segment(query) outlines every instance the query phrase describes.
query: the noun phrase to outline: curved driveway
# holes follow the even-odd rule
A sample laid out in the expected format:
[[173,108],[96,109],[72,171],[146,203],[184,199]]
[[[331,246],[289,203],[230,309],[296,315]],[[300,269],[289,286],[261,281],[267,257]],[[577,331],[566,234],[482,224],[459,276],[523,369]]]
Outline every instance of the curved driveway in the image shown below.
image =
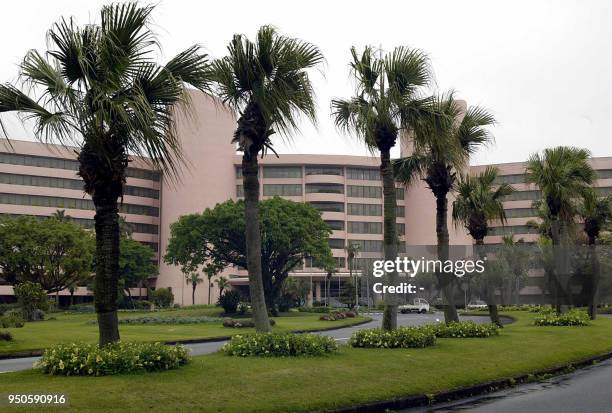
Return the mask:
[[[365,314],[374,319],[366,324],[317,333],[332,337],[339,342],[346,342],[352,333],[360,329],[369,328],[380,327],[382,322],[382,315],[378,313],[372,314]],[[435,313],[433,314],[398,314],[398,324],[401,326],[411,326],[437,322],[444,319],[442,313]],[[40,357],[29,357],[23,358],[0,360],[0,373],[30,369],[33,365]],[[192,355],[197,356],[212,353],[217,351],[224,345],[226,341],[185,344],[190,349]],[[489,321],[489,318],[485,316],[466,316],[460,318],[463,320],[472,320],[479,323],[485,323]]]

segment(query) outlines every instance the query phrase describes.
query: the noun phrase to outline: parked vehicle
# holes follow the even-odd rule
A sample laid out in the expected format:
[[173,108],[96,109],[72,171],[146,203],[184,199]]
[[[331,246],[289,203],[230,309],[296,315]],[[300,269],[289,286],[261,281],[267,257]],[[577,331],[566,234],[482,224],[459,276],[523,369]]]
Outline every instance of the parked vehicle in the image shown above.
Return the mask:
[[430,308],[430,304],[426,300],[422,298],[415,298],[412,304],[407,304],[398,306],[398,310],[403,314],[414,312],[423,314],[429,312]]
[[467,305],[467,309],[477,310],[486,309],[488,308],[487,304],[484,301],[480,300],[472,300],[474,301],[470,301]]

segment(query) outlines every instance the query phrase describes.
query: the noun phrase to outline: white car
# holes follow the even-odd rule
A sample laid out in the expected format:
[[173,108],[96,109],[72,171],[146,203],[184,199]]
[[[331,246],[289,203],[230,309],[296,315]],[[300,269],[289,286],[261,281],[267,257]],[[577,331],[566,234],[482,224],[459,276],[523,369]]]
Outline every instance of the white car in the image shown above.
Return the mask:
[[467,309],[477,310],[486,309],[488,308],[487,304],[484,301],[480,300],[476,300],[469,302],[467,305]]
[[403,314],[414,312],[423,314],[429,312],[430,308],[430,304],[426,300],[422,298],[416,298],[412,304],[407,304],[398,306],[398,310]]

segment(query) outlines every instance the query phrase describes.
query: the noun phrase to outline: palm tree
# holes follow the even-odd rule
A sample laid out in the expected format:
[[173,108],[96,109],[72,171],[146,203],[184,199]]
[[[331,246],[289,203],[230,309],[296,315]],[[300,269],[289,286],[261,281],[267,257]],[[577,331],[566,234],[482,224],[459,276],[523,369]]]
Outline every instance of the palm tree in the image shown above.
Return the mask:
[[[438,260],[447,261],[449,254],[449,237],[447,219],[447,196],[455,184],[457,172],[462,170],[468,163],[470,155],[482,145],[489,143],[492,138],[487,128],[495,123],[493,116],[484,109],[476,106],[470,107],[464,111],[461,104],[449,93],[436,98],[432,105],[436,112],[445,114],[453,122],[446,122],[440,128],[436,118],[433,124],[423,126],[415,132],[413,153],[409,156],[393,161],[397,179],[408,185],[418,178],[422,178],[427,184],[436,199],[436,227]],[[446,301],[445,312],[445,322],[459,321],[454,302],[454,290],[455,280],[448,275],[438,271],[436,275],[440,289]]]
[[[452,215],[456,225],[462,224],[475,241],[478,258],[484,257],[484,237],[488,235],[490,221],[499,220],[503,226],[506,221],[506,216],[502,201],[504,197],[514,192],[513,187],[505,183],[495,186],[495,182],[498,174],[498,169],[494,167],[487,167],[485,171],[474,177],[469,175],[461,175],[456,186],[457,196],[454,202]],[[492,322],[501,326],[495,301],[493,286],[485,280],[485,289],[490,317]]]
[[35,50],[29,51],[20,66],[23,90],[11,84],[0,85],[0,112],[17,112],[34,123],[34,135],[42,142],[57,141],[78,146],[79,176],[84,180],[84,191],[91,196],[95,207],[96,254],[95,301],[101,345],[119,340],[117,313],[119,243],[118,200],[124,193],[126,170],[132,156],[144,156],[152,166],[173,176],[181,159],[180,143],[177,137],[173,113],[178,109],[185,109],[189,101],[184,85],[189,84],[200,89],[206,89],[209,71],[206,57],[195,45],[180,53],[162,67],[155,62],[157,39],[150,29],[153,6],[142,6],[137,3],[117,3],[102,7],[99,23],[78,26],[73,19],[62,19],[48,31],[49,49],[45,54]]
[[207,303],[211,305],[211,294],[212,278],[222,270],[222,268],[211,264],[204,267],[204,271],[207,277],[208,281],[208,298]]
[[[360,56],[354,47],[351,48],[352,60],[350,64],[352,76],[356,84],[356,95],[349,99],[332,99],[332,115],[338,128],[343,131],[353,135],[365,143],[368,149],[380,152],[380,169],[383,186],[384,218],[384,256],[386,260],[396,260],[399,242],[396,225],[396,190],[390,155],[390,151],[395,146],[401,132],[408,133],[418,127],[423,117],[433,117],[429,109],[430,99],[423,95],[423,89],[431,83],[432,75],[428,57],[421,50],[404,47],[398,47],[383,57],[381,52],[377,58],[373,47],[366,47]],[[388,295],[385,300],[385,307],[383,319],[383,328],[388,330],[397,328],[397,301],[394,295]],[[387,280],[392,286],[399,283],[397,272],[390,272]]]
[[354,261],[359,252],[359,244],[353,243],[349,243],[345,248],[347,255],[348,264],[350,280],[354,280],[355,291],[355,299],[356,307],[360,306],[358,298],[359,291],[358,287],[357,276],[353,279]]
[[71,216],[66,214],[65,211],[66,210],[59,210],[59,209],[52,213],[51,216],[59,221],[69,221],[73,218]]
[[585,193],[581,204],[578,207],[578,212],[584,222],[584,231],[588,239],[589,251],[591,259],[591,280],[589,280],[589,315],[591,319],[595,319],[597,314],[597,296],[600,274],[600,266],[596,244],[601,231],[612,221],[612,196],[602,198],[598,197],[595,189]]
[[526,181],[537,185],[542,194],[542,203],[547,212],[547,217],[550,221],[550,233],[552,241],[555,271],[553,279],[554,283],[553,294],[557,312],[561,312],[562,306],[560,299],[564,296],[567,304],[571,304],[571,296],[568,286],[564,286],[563,278],[569,279],[569,255],[565,249],[569,241],[569,228],[576,215],[576,199],[588,195],[595,177],[595,173],[589,162],[590,152],[585,149],[560,146],[558,147],[545,149],[542,155],[538,153],[531,155],[527,162],[526,169]]
[[226,277],[220,276],[216,281],[217,286],[219,290],[219,296],[221,296],[224,290],[230,286],[228,279]]
[[197,286],[203,282],[204,281],[197,272],[192,272],[194,273],[186,274],[185,276],[186,280],[186,284],[191,284],[192,288],[192,305],[195,305],[195,293]]
[[258,177],[258,155],[263,155],[269,150],[274,151],[271,136],[277,132],[288,137],[297,129],[299,113],[305,114],[310,120],[315,121],[314,92],[307,72],[324,61],[318,48],[306,42],[280,35],[271,26],[264,26],[259,29],[254,43],[243,35],[235,35],[228,46],[228,55],[213,62],[213,77],[216,85],[215,92],[222,102],[234,109],[238,119],[232,142],[243,152],[242,169],[245,204],[245,234],[247,246],[247,265],[254,322],[257,332],[271,332],[264,296],[261,261],[261,236],[258,215],[258,205],[260,188]]

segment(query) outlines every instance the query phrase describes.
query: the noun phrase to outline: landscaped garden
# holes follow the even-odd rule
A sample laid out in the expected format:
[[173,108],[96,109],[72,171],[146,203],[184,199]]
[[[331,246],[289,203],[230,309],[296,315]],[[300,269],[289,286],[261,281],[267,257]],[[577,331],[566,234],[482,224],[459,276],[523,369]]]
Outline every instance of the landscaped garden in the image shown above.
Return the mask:
[[[167,309],[156,311],[132,311],[120,312],[121,333],[123,341],[175,341],[213,338],[253,332],[254,328],[229,328],[223,326],[222,308],[212,306],[196,306],[177,309]],[[60,312],[48,314],[45,321],[27,322],[23,327],[4,329],[12,334],[13,341],[0,341],[0,355],[17,352],[39,350],[61,342],[79,342],[96,343],[98,338],[98,326],[93,322],[96,318],[95,313],[81,313]],[[333,321],[320,320],[321,314],[299,312],[288,312],[272,319],[275,321],[274,332],[281,332],[325,329],[350,325],[366,321],[367,317],[359,317],[340,319]],[[234,316],[237,321],[245,321],[248,317]],[[139,322],[124,323],[131,320]]]
[[[272,412],[308,411],[414,394],[431,394],[448,389],[516,375],[574,362],[592,356],[612,351],[612,318],[599,318],[586,327],[534,326],[535,313],[519,311],[508,313],[517,320],[503,329],[499,335],[485,338],[439,338],[432,347],[409,349],[370,349],[341,346],[338,353],[321,357],[264,358],[256,357],[245,358],[228,356],[221,352],[193,358],[190,363],[178,370],[140,375],[121,375],[109,377],[49,377],[35,370],[0,375],[0,386],[5,393],[31,393],[34,389],[38,392],[65,394],[69,400],[69,407],[58,407],[56,411],[111,411],[119,406],[126,410],[139,411],[153,408],[157,411]],[[37,409],[20,406],[19,412]],[[92,403],[92,395],[104,394]],[[279,324],[294,317],[279,318]]]

